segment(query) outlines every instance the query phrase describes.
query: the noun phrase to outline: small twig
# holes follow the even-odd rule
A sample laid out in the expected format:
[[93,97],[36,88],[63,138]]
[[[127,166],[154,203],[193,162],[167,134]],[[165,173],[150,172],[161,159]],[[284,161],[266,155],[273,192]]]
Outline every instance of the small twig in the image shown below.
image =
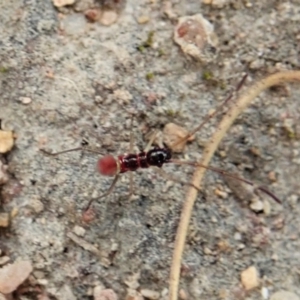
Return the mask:
[[[236,102],[225,115],[209,141],[203,153],[203,158],[199,163],[203,165],[208,165],[221,140],[239,114],[245,110],[245,108],[249,106],[253,99],[264,90],[272,86],[287,82],[300,81],[300,71],[283,71],[269,76],[255,83],[244,92],[240,96]],[[178,300],[178,291],[180,275],[181,261],[185,243],[188,228],[194,203],[197,196],[198,190],[192,187],[190,187],[186,195],[186,198],[183,207],[175,241],[175,248],[173,254],[172,264],[170,272],[169,293],[169,300]],[[195,171],[191,183],[199,189],[206,170],[207,169],[199,167]]]

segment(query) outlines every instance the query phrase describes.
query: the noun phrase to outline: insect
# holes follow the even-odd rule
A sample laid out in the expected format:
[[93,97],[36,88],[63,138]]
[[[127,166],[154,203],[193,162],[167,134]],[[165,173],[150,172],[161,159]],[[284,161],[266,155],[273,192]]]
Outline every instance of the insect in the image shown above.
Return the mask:
[[[255,190],[259,190],[273,198],[276,202],[281,203],[281,202],[273,193],[263,186],[256,186],[253,182],[229,173],[220,169],[213,167],[209,167],[204,165],[200,165],[196,162],[183,161],[172,158],[172,153],[171,148],[185,142],[206,124],[210,119],[214,117],[221,108],[226,105],[233,96],[233,92],[231,92],[227,98],[217,107],[214,112],[206,116],[202,122],[193,130],[184,137],[174,143],[170,148],[166,146],[159,147],[157,146],[152,147],[154,136],[150,140],[144,151],[134,154],[132,153],[119,155],[116,158],[111,155],[105,155],[98,160],[97,164],[97,168],[100,174],[106,176],[114,176],[114,179],[106,192],[97,198],[98,199],[108,196],[113,190],[121,174],[128,172],[133,172],[140,168],[144,169],[152,167],[156,167],[161,175],[171,178],[169,174],[165,173],[162,168],[164,164],[171,163],[181,165],[188,165],[196,167],[202,167],[220,174],[224,176],[230,177],[255,187]],[[103,155],[103,154],[98,151],[85,147],[78,147],[54,153],[49,152],[43,149],[39,149],[49,155],[54,156],[69,152],[81,150]],[[247,76],[245,75],[234,90],[238,92],[244,83]],[[172,180],[186,185],[190,185],[199,190],[197,187],[192,184],[179,179],[172,178]],[[92,204],[97,199],[91,199],[88,203],[85,211],[89,210]],[[132,194],[132,175],[130,178],[130,194]],[[130,149],[132,152],[132,133],[131,131],[130,144]]]

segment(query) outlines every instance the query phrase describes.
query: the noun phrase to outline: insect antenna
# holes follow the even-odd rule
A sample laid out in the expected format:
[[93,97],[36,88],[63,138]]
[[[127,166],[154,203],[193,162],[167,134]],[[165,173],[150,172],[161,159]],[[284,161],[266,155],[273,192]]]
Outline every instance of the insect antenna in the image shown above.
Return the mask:
[[93,153],[103,155],[101,152],[90,148],[84,147],[77,147],[75,148],[69,149],[57,152],[50,152],[44,149],[39,149],[39,150],[47,155],[52,156],[58,156],[58,155],[70,152],[80,151],[84,151]]
[[179,165],[187,165],[195,167],[201,167],[215,172],[220,174],[220,175],[232,178],[245,183],[249,185],[254,187],[254,190],[259,190],[265,193],[266,194],[278,203],[280,204],[282,203],[280,199],[274,194],[265,187],[263,186],[258,186],[254,183],[251,181],[230,173],[218,168],[206,166],[197,162],[182,161],[174,159],[173,159],[169,162]]

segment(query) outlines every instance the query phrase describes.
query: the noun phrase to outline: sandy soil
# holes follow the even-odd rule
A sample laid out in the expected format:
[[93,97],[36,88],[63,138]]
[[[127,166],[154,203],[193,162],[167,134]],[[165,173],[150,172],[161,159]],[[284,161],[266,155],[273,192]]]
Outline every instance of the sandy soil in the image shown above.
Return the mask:
[[[138,274],[140,289],[150,289],[161,293],[160,300],[166,294],[175,236],[186,188],[163,178],[153,170],[140,170],[134,175],[135,196],[128,200],[129,176],[124,173],[114,193],[94,204],[95,219],[87,224],[82,221],[82,211],[91,197],[96,197],[106,191],[112,179],[97,175],[95,168],[98,156],[90,153],[74,152],[54,158],[39,152],[40,148],[58,151],[87,144],[105,154],[118,155],[128,151],[130,135],[130,109],[136,111],[133,127],[136,145],[140,150],[146,145],[145,135],[154,129],[160,129],[169,122],[174,122],[191,131],[211,109],[216,107],[246,72],[249,76],[244,87],[268,74],[285,69],[299,69],[300,15],[300,1],[228,1],[221,7],[202,4],[197,1],[174,1],[172,9],[175,16],[173,20],[164,13],[162,1],[128,1],[119,11],[117,23],[110,26],[87,22],[82,13],[74,13],[73,6],[58,12],[50,1],[0,1],[0,57],[1,79],[0,116],[2,129],[13,129],[17,136],[15,147],[11,152],[0,157],[9,167],[10,180],[2,188],[2,211],[19,210],[9,226],[1,231],[1,252],[12,260],[29,259],[34,266],[33,279],[51,299],[92,299],[93,287],[102,285],[113,290],[124,300],[130,277]],[[287,290],[300,296],[300,203],[300,128],[299,89],[295,84],[277,87],[262,94],[235,124],[213,160],[213,165],[266,185],[284,202],[281,206],[264,196],[261,200],[269,203],[270,209],[257,213],[237,197],[237,186],[217,174],[208,173],[194,209],[184,255],[180,286],[191,299],[264,299],[260,292],[264,287],[271,294],[279,290]],[[185,56],[173,40],[176,17],[200,13],[213,24],[219,41],[213,62],[203,64]],[[203,142],[213,133],[217,120],[206,125],[178,158],[200,159]],[[252,264],[258,269],[261,282],[258,288],[246,293],[240,282],[240,273]],[[164,170],[187,181],[191,178],[193,168],[168,165]],[[38,292],[24,294],[23,299],[37,299]],[[137,21],[144,16],[150,19],[144,25]],[[23,97],[32,99],[28,105]],[[150,45],[146,43],[154,32]]]

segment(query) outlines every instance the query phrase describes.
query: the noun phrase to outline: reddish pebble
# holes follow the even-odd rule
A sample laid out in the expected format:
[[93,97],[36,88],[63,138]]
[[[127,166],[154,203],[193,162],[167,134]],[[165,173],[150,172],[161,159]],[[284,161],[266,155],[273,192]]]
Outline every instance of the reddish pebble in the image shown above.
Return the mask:
[[82,221],[85,223],[89,223],[95,219],[95,211],[91,208],[90,208],[86,210],[82,213]]

